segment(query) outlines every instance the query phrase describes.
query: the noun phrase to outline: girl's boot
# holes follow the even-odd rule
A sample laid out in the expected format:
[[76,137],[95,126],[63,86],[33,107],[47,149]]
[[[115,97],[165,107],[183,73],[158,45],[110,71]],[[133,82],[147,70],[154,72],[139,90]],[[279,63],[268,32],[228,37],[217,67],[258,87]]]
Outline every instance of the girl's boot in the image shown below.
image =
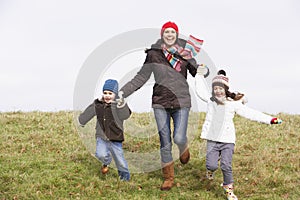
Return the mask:
[[237,196],[234,194],[234,192],[233,183],[226,185],[222,185],[223,188],[225,192],[226,196],[228,200],[238,200]]
[[208,180],[213,180],[214,178],[214,172],[210,170],[207,170],[206,172],[206,176]]

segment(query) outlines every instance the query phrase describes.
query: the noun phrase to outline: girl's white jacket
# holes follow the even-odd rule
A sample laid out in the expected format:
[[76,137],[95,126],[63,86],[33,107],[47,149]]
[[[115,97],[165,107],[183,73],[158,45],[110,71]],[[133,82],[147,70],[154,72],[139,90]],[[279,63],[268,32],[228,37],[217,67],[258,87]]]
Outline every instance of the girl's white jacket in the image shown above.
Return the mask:
[[203,139],[226,143],[235,143],[236,138],[235,129],[234,125],[233,120],[235,113],[243,117],[247,118],[251,120],[256,121],[267,124],[270,124],[273,117],[245,106],[241,101],[226,100],[225,105],[218,105],[216,102],[209,100],[207,105],[207,109],[206,118],[202,128],[201,137]]

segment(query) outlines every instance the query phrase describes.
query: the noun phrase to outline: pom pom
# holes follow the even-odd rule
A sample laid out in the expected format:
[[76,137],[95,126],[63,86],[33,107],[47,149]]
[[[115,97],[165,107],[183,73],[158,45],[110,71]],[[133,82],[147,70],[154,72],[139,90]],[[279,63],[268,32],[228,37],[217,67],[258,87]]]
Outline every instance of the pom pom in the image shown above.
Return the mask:
[[226,76],[226,72],[223,70],[219,70],[217,74],[219,75],[223,75]]

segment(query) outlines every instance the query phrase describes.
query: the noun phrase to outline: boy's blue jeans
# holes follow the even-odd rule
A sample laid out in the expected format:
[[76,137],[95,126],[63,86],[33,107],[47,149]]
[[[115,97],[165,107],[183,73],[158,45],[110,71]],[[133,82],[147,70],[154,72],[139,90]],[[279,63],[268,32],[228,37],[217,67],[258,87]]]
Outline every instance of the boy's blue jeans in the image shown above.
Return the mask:
[[97,137],[96,146],[96,151],[95,155],[103,164],[104,165],[108,165],[111,163],[112,159],[113,158],[117,167],[119,176],[121,180],[125,180],[126,181],[130,180],[130,173],[128,167],[127,161],[125,160],[122,146],[122,142],[117,142],[107,141]]
[[184,151],[187,146],[188,141],[187,136],[187,130],[188,120],[190,108],[164,109],[166,108],[154,108],[154,113],[157,125],[159,135],[160,139],[160,149],[161,159],[162,163],[168,163],[172,161],[173,161],[172,152],[172,148],[171,129],[170,125],[171,119],[172,117],[174,127],[173,136],[174,143],[177,144],[178,148],[179,148],[180,152]]

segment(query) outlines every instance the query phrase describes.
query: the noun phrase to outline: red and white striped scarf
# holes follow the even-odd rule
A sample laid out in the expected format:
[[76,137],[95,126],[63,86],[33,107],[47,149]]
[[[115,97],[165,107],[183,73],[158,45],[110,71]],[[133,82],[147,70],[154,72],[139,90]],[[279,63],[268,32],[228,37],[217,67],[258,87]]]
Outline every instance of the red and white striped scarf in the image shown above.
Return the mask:
[[168,47],[167,49],[165,44],[162,44],[162,46],[163,52],[166,58],[171,65],[176,71],[180,72],[181,70],[180,66],[181,66],[182,61],[174,56],[175,52],[180,52],[180,48],[181,49],[183,48],[181,47],[177,44],[176,44],[169,48]]
[[184,48],[181,47],[177,44],[176,44],[169,48],[167,48],[165,44],[162,44],[162,49],[164,54],[168,61],[175,70],[179,72],[181,71],[181,65],[182,61],[174,56],[174,55],[177,51],[184,59],[190,59],[196,56],[200,51],[201,47],[203,43],[203,40],[198,39],[190,35],[190,36]]

